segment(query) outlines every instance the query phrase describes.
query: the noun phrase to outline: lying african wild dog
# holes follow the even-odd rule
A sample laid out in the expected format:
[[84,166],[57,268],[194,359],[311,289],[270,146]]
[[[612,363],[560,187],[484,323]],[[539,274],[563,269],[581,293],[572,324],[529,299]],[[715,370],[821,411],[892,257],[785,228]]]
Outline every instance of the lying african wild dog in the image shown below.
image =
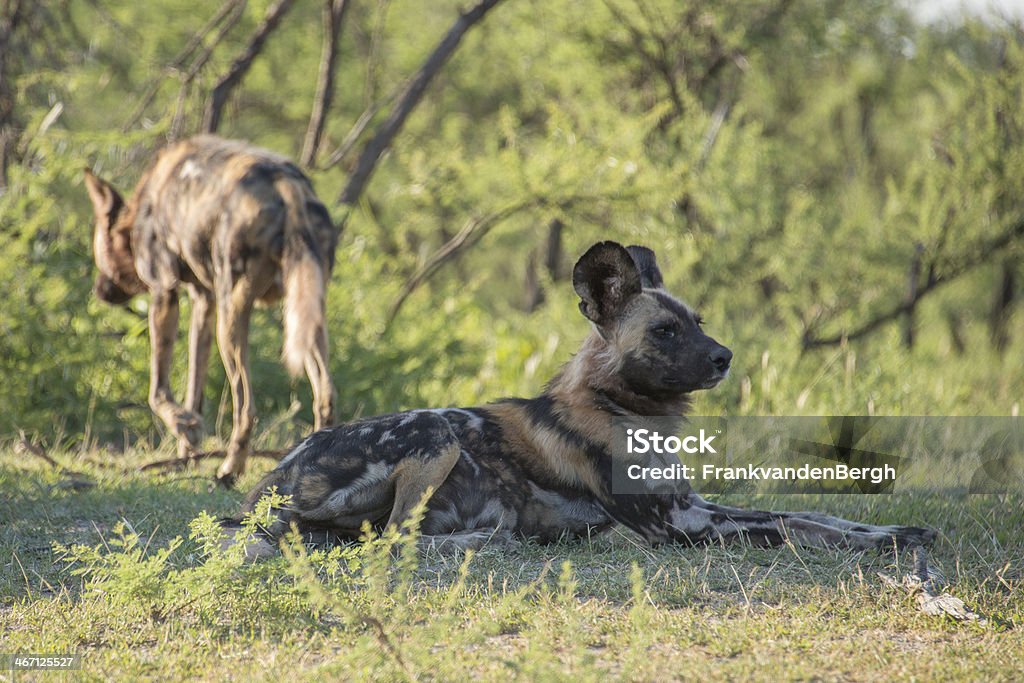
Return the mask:
[[[338,232],[306,176],[286,158],[242,142],[203,135],[165,147],[144,174],[126,203],[114,188],[87,169],[84,176],[95,214],[94,255],[99,271],[93,290],[101,300],[118,305],[141,293],[150,292],[151,381],[149,404],[177,438],[182,457],[198,445],[201,428],[202,393],[210,352],[215,311],[218,345],[232,393],[233,421],[228,452],[218,471],[218,478],[228,486],[244,469],[255,419],[248,363],[248,332],[253,304],[284,298],[284,362],[294,376],[305,370],[313,388],[315,425],[318,430],[332,422],[334,390],[328,373],[325,319],[325,290],[333,265]],[[184,286],[192,302],[187,390],[184,406],[174,401],[169,375],[179,313],[178,292]]]
[[[713,504],[692,493],[620,495],[612,494],[613,419],[619,416],[683,416],[692,392],[714,387],[727,376],[732,353],[701,331],[701,317],[667,293],[652,250],[604,241],[591,247],[574,267],[573,280],[583,314],[593,323],[593,332],[537,399],[504,399],[481,408],[417,410],[363,420],[316,432],[300,444],[251,491],[242,509],[249,512],[271,487],[292,497],[289,506],[273,510],[273,521],[260,532],[273,540],[294,524],[310,538],[356,539],[365,521],[377,528],[400,524],[428,490],[432,490],[420,528],[424,544],[473,547],[494,538],[530,537],[549,542],[566,535],[579,537],[620,522],[654,544],[665,542],[693,543],[742,538],[759,545],[777,545],[789,540],[807,546],[844,546],[859,549],[928,544],[935,532],[915,527],[861,525],[821,514],[751,511]],[[251,557],[273,553],[272,545],[261,537],[246,548]]]

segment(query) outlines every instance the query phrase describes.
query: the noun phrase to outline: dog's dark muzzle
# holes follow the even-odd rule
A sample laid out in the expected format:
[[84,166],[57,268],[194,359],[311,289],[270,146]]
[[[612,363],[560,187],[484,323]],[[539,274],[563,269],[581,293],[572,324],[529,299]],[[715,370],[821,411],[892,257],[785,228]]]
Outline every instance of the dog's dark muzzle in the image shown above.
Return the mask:
[[728,348],[721,345],[713,341],[713,346],[708,352],[706,359],[709,365],[709,375],[701,385],[701,389],[709,389],[715,387],[727,377],[730,367],[733,354]]
[[718,346],[709,353],[708,359],[716,369],[716,370],[724,375],[728,372],[733,355],[729,349],[720,345],[716,345]]
[[133,295],[124,290],[111,279],[101,274],[97,274],[93,289],[95,295],[100,300],[113,305],[118,305],[123,304],[129,301]]

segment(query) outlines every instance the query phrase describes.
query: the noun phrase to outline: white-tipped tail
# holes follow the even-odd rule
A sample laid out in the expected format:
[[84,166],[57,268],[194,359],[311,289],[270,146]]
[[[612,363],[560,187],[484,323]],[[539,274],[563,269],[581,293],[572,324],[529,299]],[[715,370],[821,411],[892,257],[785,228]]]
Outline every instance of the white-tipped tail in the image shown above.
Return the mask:
[[282,263],[284,291],[284,339],[282,359],[288,371],[294,376],[300,375],[306,367],[307,361],[312,357],[320,335],[326,336],[325,313],[325,270],[314,245],[309,225],[309,217],[305,208],[305,199],[289,180],[283,179],[276,184],[286,202],[288,209],[284,251]]
[[317,334],[325,334],[324,315],[324,286],[321,266],[310,253],[306,257],[285,266],[284,330],[283,361],[291,376],[298,376],[304,371],[306,360],[314,350]]

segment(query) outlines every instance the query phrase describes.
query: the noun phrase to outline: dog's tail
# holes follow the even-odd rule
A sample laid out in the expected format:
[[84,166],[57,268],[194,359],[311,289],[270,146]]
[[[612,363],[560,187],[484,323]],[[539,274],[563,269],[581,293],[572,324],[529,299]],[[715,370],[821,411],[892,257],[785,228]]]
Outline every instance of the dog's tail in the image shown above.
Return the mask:
[[[326,367],[326,358],[320,358],[327,346],[325,316],[325,304],[326,288],[333,260],[333,252],[326,255],[315,237],[320,230],[333,230],[325,209],[315,198],[311,199],[302,186],[303,180],[282,175],[274,185],[286,203],[287,211],[282,269],[284,294],[284,341],[281,359],[293,377],[310,370],[308,363],[316,363]],[[327,221],[327,226],[318,223]]]
[[282,492],[287,489],[287,469],[279,467],[268,473],[246,497],[241,507],[241,514],[236,517],[227,517],[217,520],[221,530],[220,548],[225,550],[241,542],[245,547],[244,554],[247,559],[256,560],[271,557],[277,554],[277,539],[289,528],[290,512],[286,509],[271,507],[269,517],[261,519],[253,532],[246,538],[240,538],[239,532],[245,527],[244,516],[253,513],[257,504],[264,495],[274,491]]
[[267,473],[247,495],[243,501],[241,508],[243,514],[252,512],[261,498],[273,490],[282,495],[287,495],[291,494],[290,483],[290,468],[280,466]]

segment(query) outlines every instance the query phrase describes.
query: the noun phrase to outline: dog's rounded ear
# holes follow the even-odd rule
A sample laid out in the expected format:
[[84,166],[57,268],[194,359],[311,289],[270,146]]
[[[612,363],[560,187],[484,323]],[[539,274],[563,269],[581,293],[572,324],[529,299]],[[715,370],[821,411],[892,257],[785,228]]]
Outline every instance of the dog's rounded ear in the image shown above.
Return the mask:
[[130,226],[118,226],[117,221],[124,204],[120,194],[108,183],[96,176],[89,168],[83,170],[85,183],[95,214],[95,227],[93,235],[93,256],[100,273],[93,291],[102,300],[111,303],[123,303],[136,294],[144,291],[144,286],[139,279],[134,262]]
[[608,324],[618,316],[631,298],[641,293],[642,289],[641,277],[634,260],[626,249],[616,242],[607,241],[594,244],[577,262],[573,271],[573,286],[581,300],[579,306],[582,313],[589,319],[599,325]]
[[650,249],[646,247],[637,245],[631,245],[626,248],[633,260],[640,274],[642,285],[645,288],[652,288],[656,289],[663,288],[664,284],[662,275],[656,261],[655,253]]
[[84,172],[85,184],[97,218],[102,219],[110,218],[123,203],[121,196],[111,185],[94,174],[91,169],[85,167]]

